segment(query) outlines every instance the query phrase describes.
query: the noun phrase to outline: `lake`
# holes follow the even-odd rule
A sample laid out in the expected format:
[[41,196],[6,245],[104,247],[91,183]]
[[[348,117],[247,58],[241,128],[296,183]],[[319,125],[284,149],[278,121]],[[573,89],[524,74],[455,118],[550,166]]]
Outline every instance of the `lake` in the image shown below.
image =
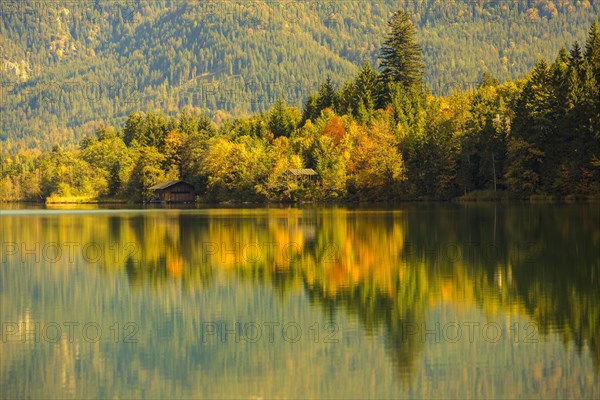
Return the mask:
[[0,212],[2,259],[0,274],[0,398],[368,398],[600,398],[600,208],[598,204],[570,205],[502,205],[414,204],[392,209],[314,208],[200,209],[195,210],[15,209]]

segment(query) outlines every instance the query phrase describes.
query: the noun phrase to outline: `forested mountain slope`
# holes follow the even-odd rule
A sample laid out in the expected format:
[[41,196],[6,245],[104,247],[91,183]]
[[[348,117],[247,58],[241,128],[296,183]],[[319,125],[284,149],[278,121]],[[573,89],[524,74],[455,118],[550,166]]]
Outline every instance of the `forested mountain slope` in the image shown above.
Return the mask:
[[376,64],[376,58],[386,32],[386,21],[394,10],[402,8],[409,12],[417,28],[426,67],[425,81],[434,94],[445,95],[454,88],[471,88],[486,70],[501,81],[523,77],[540,57],[551,60],[561,47],[584,39],[591,22],[598,18],[600,4],[591,0],[441,1],[437,0],[407,1],[376,0],[358,1],[222,1],[180,0],[10,1],[1,1],[0,42],[1,124],[0,140],[5,151],[24,146],[46,149],[57,143],[75,143],[82,135],[92,133],[99,122],[121,125],[131,112],[153,110],[169,113],[188,107],[207,114],[217,121],[229,115],[240,115],[268,110],[280,96],[290,105],[300,106],[329,74],[336,85],[354,75],[366,60]]

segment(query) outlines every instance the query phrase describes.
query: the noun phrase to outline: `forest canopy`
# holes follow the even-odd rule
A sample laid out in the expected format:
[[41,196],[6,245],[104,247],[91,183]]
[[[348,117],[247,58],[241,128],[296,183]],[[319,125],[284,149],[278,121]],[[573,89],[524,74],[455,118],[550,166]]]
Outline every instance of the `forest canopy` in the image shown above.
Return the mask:
[[[522,198],[533,196],[597,196],[600,191],[600,34],[597,22],[592,23],[583,45],[576,41],[570,49],[562,48],[551,63],[540,58],[524,79],[502,82],[487,70],[481,71],[477,88],[454,91],[446,96],[435,95],[427,86],[425,67],[416,27],[405,11],[399,10],[391,16],[376,65],[367,60],[353,77],[338,85],[330,76],[322,80],[300,110],[280,97],[270,109],[244,117],[227,118],[217,124],[205,113],[191,106],[173,114],[151,111],[130,113],[123,125],[102,124],[73,149],[57,145],[49,152],[21,150],[1,157],[0,200],[34,200],[63,198],[149,200],[149,188],[163,180],[182,179],[192,183],[203,201],[392,201],[426,199],[449,199],[483,192],[494,198],[506,195]],[[286,170],[311,167],[319,176],[311,181],[286,179]]]
[[596,0],[342,0],[64,0],[50,1],[28,0],[3,0],[0,4],[0,143],[3,150],[14,153],[22,149],[51,150],[54,145],[73,146],[104,124],[121,128],[132,112],[153,111],[174,117],[184,108],[196,110],[216,122],[270,110],[281,96],[289,106],[301,107],[329,74],[337,88],[366,64],[376,65],[386,38],[390,16],[400,7],[414,25],[426,68],[422,79],[434,96],[447,96],[457,89],[476,89],[484,70],[502,82],[524,78],[539,58],[553,59],[562,46],[569,46],[576,40],[582,41],[591,23],[598,18],[600,3]]

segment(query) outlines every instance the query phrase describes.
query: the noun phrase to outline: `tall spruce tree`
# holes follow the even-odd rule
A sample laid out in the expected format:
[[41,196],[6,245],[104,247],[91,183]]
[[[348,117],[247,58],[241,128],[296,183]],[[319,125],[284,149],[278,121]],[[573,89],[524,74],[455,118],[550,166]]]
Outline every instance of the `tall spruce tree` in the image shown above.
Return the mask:
[[594,21],[590,29],[587,41],[586,42],[585,57],[590,65],[595,75],[598,84],[600,84],[600,30],[596,21]]
[[281,96],[269,114],[268,123],[269,130],[273,133],[274,137],[277,138],[282,136],[289,137],[296,127],[296,121],[294,120]]
[[377,72],[372,68],[370,63],[366,62],[361,70],[355,79],[353,84],[354,88],[356,107],[354,108],[355,116],[362,122],[368,121],[373,113],[377,96],[379,92],[379,77]]
[[333,107],[336,102],[336,93],[337,93],[330,76],[327,76],[326,81],[322,84],[320,88],[319,93],[317,100],[317,105],[319,112],[327,108]]
[[422,47],[417,43],[416,38],[417,31],[408,14],[402,10],[398,10],[391,18],[388,22],[389,32],[387,37],[382,46],[379,57],[382,81],[384,85],[382,102],[387,103],[389,100],[389,84],[394,83],[399,84],[407,89],[417,85],[422,85],[425,66],[422,56]]
[[309,120],[315,120],[319,116],[320,110],[318,110],[317,99],[317,94],[311,94],[308,98],[305,104],[303,109],[302,120],[302,124]]
[[580,44],[576,41],[573,45],[570,54],[570,67],[575,70],[581,80],[585,72],[585,68],[584,64],[585,60]]
[[547,156],[545,152],[548,141],[556,137],[555,106],[555,96],[550,68],[544,60],[539,60],[530,74],[516,105],[515,116],[512,128],[512,137],[508,147],[509,166],[506,172],[506,178],[509,189],[513,192],[528,195],[535,193],[543,183],[542,179],[543,175],[542,166],[549,167],[543,164]]
[[324,109],[329,108],[336,108],[338,101],[338,94],[330,76],[328,76],[325,82],[321,84],[319,91],[316,95],[311,95],[305,104],[302,115],[302,124],[308,120],[316,120]]

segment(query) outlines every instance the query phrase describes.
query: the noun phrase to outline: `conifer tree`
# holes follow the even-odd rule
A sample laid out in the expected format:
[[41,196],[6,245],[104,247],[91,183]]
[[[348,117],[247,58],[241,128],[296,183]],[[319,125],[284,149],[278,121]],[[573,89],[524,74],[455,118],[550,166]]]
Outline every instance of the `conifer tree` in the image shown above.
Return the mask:
[[317,104],[317,96],[314,94],[310,94],[305,104],[303,109],[302,120],[302,124],[309,120],[315,120],[318,116],[319,111]]
[[496,78],[491,74],[487,71],[483,71],[482,75],[481,76],[479,84],[479,88],[486,87],[490,87],[497,86],[499,83],[498,79]]
[[282,98],[279,98],[276,104],[270,113],[269,117],[268,126],[275,138],[281,137],[282,136],[289,137],[292,133],[295,128],[295,122],[293,118],[288,111],[285,103]]
[[371,66],[368,62],[363,65],[361,70],[354,80],[354,90],[356,98],[355,116],[362,122],[367,121],[373,113],[375,107],[375,103],[379,90],[379,77],[377,72]]
[[516,193],[531,194],[538,190],[542,183],[542,167],[546,157],[545,150],[548,139],[555,137],[556,129],[554,107],[554,90],[552,86],[552,76],[548,64],[543,60],[539,60],[529,76],[516,105],[515,117],[512,129],[512,138],[508,148],[509,166],[506,172],[506,178],[510,190]]
[[336,91],[333,84],[330,76],[328,76],[325,82],[321,85],[318,96],[317,101],[317,105],[319,112],[327,108],[334,107],[336,100]]
[[586,42],[585,57],[590,65],[593,71],[596,78],[597,83],[600,84],[600,30],[596,21],[594,21],[590,29],[588,38]]
[[[416,85],[422,85],[425,66],[422,57],[422,47],[416,42],[416,29],[407,13],[402,10],[398,10],[391,18],[388,22],[389,32],[387,37],[382,46],[379,55],[382,80],[386,86],[393,82],[399,84],[407,89]],[[387,92],[384,87],[384,94]],[[384,101],[389,100],[388,96]]]

